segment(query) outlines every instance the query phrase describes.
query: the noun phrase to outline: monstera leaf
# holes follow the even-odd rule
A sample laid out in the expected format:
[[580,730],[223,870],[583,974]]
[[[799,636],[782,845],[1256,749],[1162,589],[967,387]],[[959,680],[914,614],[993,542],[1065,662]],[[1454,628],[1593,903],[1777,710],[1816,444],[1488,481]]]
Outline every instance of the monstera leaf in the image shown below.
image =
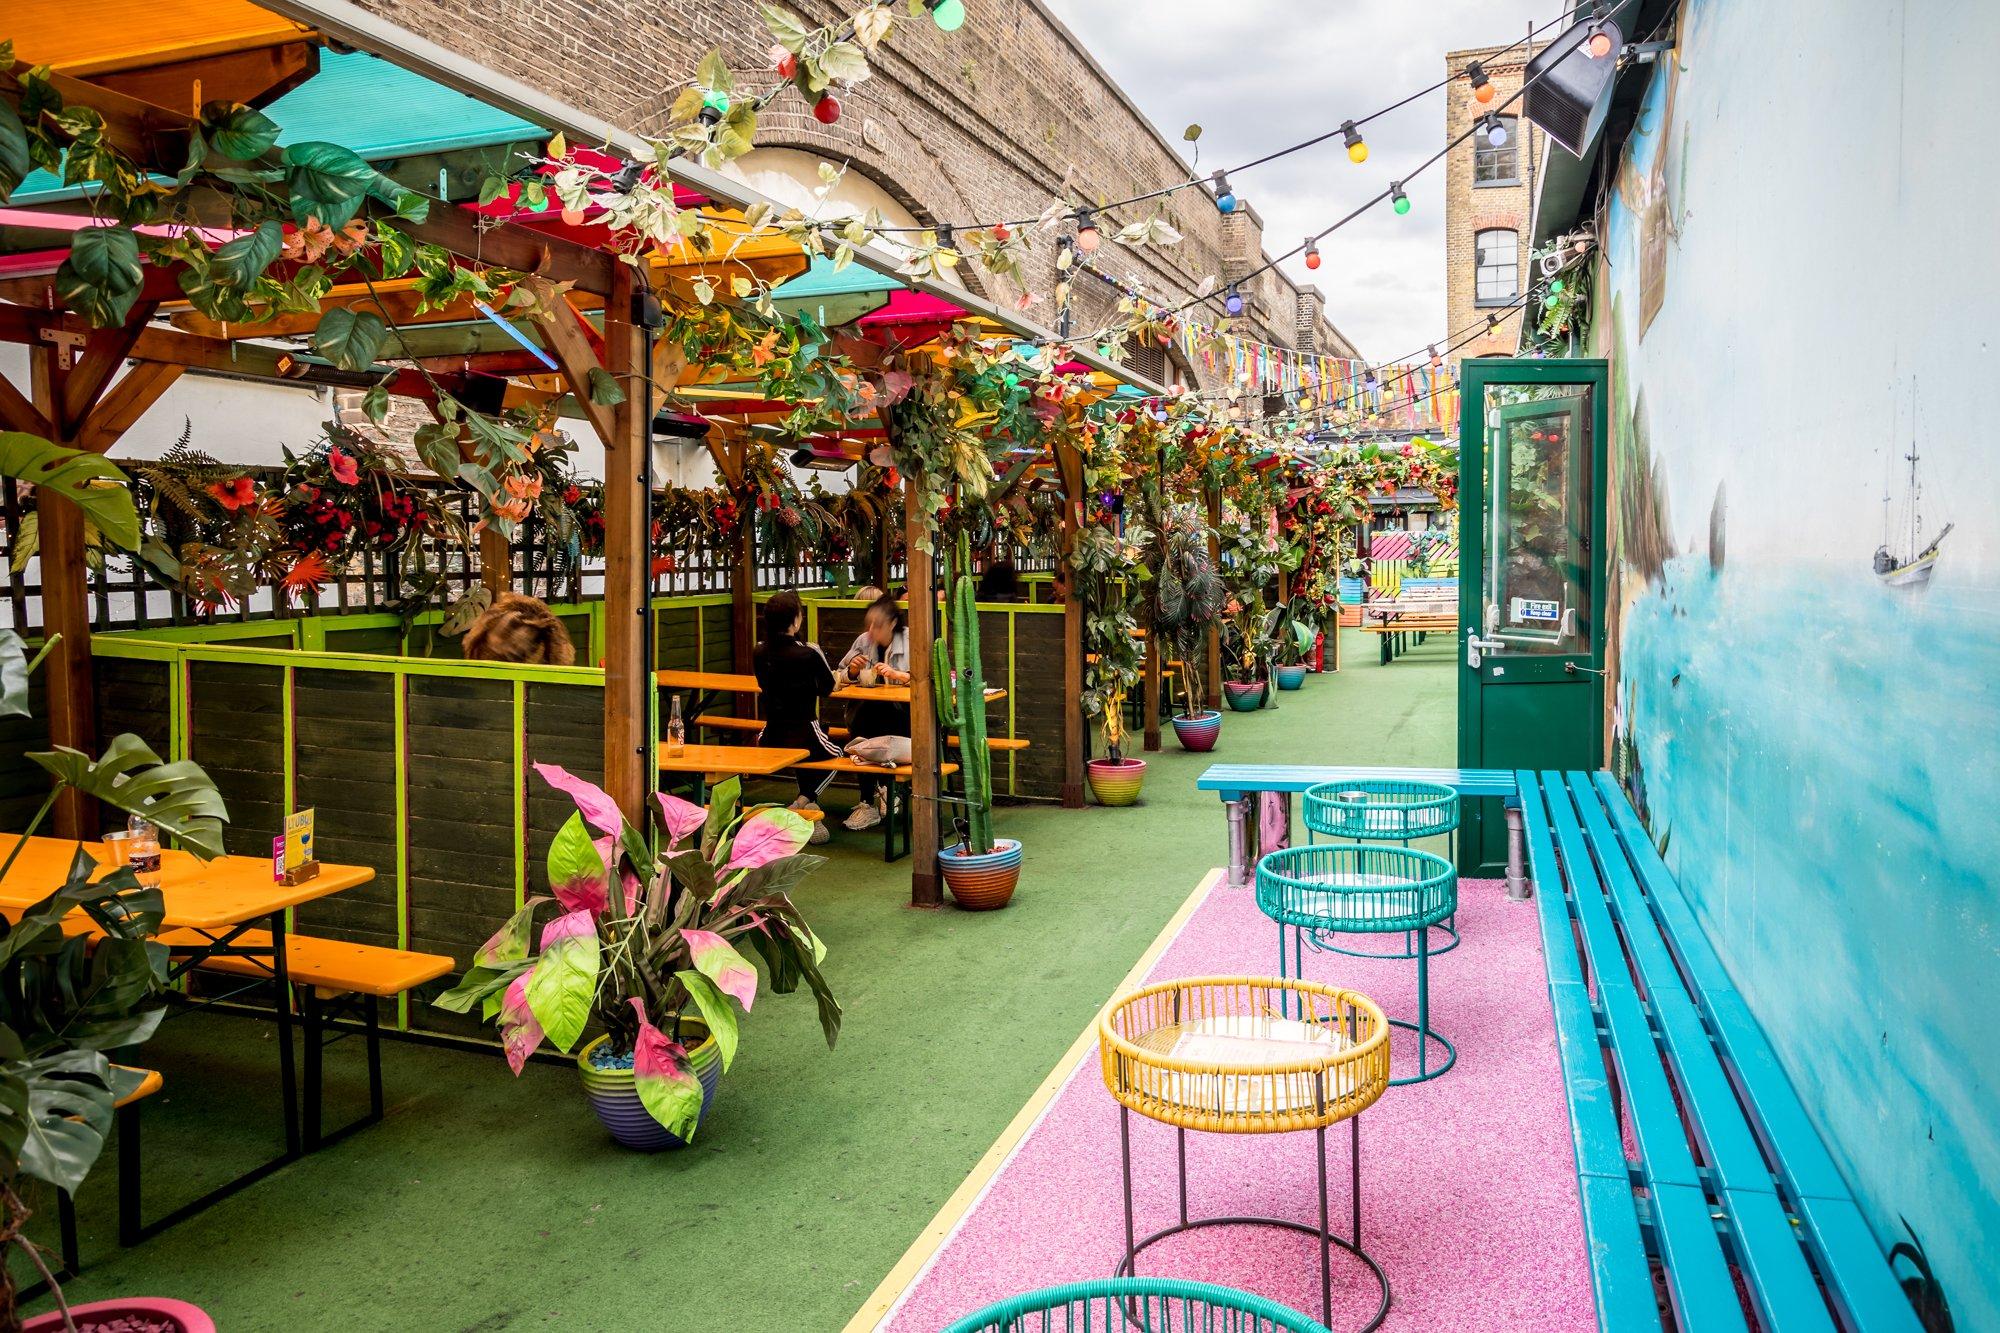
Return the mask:
[[27,656],[25,643],[13,630],[0,630],[0,716],[16,715],[29,716],[29,680],[35,669],[62,637],[59,633],[46,641],[32,659]]
[[28,754],[29,758],[69,786],[125,811],[141,814],[205,860],[222,855],[222,823],[229,817],[221,797],[206,772],[190,760],[163,764],[139,736],[121,733],[97,761],[70,747]]
[[64,447],[24,432],[0,432],[0,473],[54,491],[81,508],[107,540],[127,551],[140,545],[140,523],[126,477],[114,464],[96,454]]

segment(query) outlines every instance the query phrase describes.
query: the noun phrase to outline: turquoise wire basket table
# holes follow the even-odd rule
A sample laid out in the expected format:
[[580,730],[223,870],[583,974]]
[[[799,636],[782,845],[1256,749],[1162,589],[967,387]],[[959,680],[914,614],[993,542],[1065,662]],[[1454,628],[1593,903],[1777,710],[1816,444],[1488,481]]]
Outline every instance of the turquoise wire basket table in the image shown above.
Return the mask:
[[[1410,933],[1415,937],[1418,993],[1416,1022],[1390,1019],[1390,1024],[1418,1035],[1418,1073],[1390,1081],[1395,1085],[1426,1081],[1444,1074],[1456,1063],[1454,1044],[1429,1026],[1430,927],[1449,919],[1457,907],[1457,875],[1451,863],[1434,854],[1394,845],[1317,844],[1276,849],[1260,858],[1254,884],[1259,909],[1279,925],[1279,976],[1303,978],[1304,951],[1353,953],[1330,942],[1336,935]],[[1432,1042],[1443,1048],[1443,1062],[1432,1067]]]
[[1329,1333],[1327,1326],[1269,1300],[1235,1289],[1211,1284],[1156,1278],[1114,1278],[1050,1287],[1016,1296],[984,1308],[949,1325],[944,1333],[1120,1333],[1125,1329],[1145,1333]]
[[[1312,840],[1322,836],[1361,842],[1392,842],[1404,845],[1421,838],[1443,836],[1446,840],[1446,859],[1456,864],[1456,834],[1460,821],[1460,796],[1448,785],[1415,780],[1386,778],[1337,781],[1310,787],[1303,795],[1302,820]],[[1383,952],[1324,942],[1322,949],[1363,958],[1415,958],[1417,950],[1413,931],[1404,933],[1400,951]],[[1431,942],[1429,952],[1434,956],[1448,952],[1461,942],[1453,914],[1431,928],[1446,938]]]

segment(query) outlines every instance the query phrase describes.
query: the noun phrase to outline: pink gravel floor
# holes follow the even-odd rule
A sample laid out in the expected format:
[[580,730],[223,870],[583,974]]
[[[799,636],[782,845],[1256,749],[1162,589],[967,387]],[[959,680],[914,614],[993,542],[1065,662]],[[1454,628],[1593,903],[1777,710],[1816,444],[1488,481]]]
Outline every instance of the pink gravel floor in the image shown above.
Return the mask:
[[[1361,1118],[1364,1244],[1390,1278],[1394,1301],[1384,1329],[1460,1333],[1589,1330],[1596,1328],[1563,1094],[1533,903],[1508,903],[1498,881],[1465,881],[1461,887],[1462,947],[1432,962],[1432,1026],[1458,1044],[1459,1063],[1440,1080],[1393,1088]],[[1042,1286],[1109,1275],[1123,1256],[1117,1109],[1103,1086],[1094,1046],[883,1325],[899,1333],[930,1333],[987,1303]],[[1276,1136],[1188,1135],[1191,1214],[1255,1213],[1318,1222],[1311,1133]],[[1319,1312],[1319,1267],[1312,1238],[1282,1230],[1229,1227],[1169,1238],[1140,1256],[1141,1274],[1217,1282],[1250,1290],[1314,1315]],[[1156,965],[1149,979],[1276,972],[1276,928],[1258,912],[1250,890],[1230,890],[1218,882]],[[1139,1235],[1169,1224],[1176,1210],[1173,1130],[1135,1116],[1131,1119]],[[1359,988],[1397,1018],[1415,1017],[1415,964],[1307,954],[1307,978]],[[1357,1261],[1335,1253],[1333,1328],[1356,1329],[1373,1309],[1374,1287]],[[1347,1131],[1327,1136],[1334,1233],[1344,1234],[1348,1208]],[[1408,1072],[1415,1050],[1408,1033],[1394,1032],[1396,1074]]]

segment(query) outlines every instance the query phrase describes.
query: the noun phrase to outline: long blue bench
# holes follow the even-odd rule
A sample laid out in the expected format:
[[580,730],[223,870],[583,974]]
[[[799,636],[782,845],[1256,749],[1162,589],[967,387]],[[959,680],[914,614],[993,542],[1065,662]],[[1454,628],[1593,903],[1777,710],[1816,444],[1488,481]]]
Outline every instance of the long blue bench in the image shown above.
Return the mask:
[[[1732,1270],[1741,1278],[1759,1328],[1773,1332],[1838,1329],[1920,1333],[1920,1325],[1827,1149],[1621,788],[1608,773],[1521,771],[1516,782],[1539,913],[1601,1330],[1657,1330],[1656,1264],[1680,1330],[1749,1329]],[[1621,1110],[1633,1129],[1638,1161],[1628,1160],[1620,1132]]]
[[[1513,799],[1518,781],[1513,770],[1487,769],[1235,764],[1213,764],[1197,780],[1197,790],[1218,792],[1227,812],[1229,828],[1228,883],[1235,888],[1248,885],[1256,850],[1252,845],[1251,830],[1255,819],[1251,807],[1256,797],[1269,792],[1293,796],[1321,783],[1375,779],[1395,779],[1431,782],[1451,786],[1463,797]],[[1509,867],[1520,865],[1520,858],[1510,846]],[[1510,871],[1510,881],[1519,877]]]

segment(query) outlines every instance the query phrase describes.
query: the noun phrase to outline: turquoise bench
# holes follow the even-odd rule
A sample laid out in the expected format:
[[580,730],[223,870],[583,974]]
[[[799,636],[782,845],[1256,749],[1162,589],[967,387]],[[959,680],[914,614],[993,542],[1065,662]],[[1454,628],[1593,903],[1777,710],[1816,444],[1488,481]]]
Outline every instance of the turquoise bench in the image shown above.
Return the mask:
[[1228,882],[1231,887],[1248,886],[1257,852],[1252,834],[1256,823],[1253,806],[1260,795],[1273,794],[1290,797],[1321,783],[1370,779],[1397,779],[1450,785],[1462,797],[1500,798],[1509,802],[1509,890],[1513,897],[1525,896],[1525,881],[1518,827],[1511,810],[1516,791],[1516,774],[1511,770],[1485,769],[1216,764],[1207,768],[1197,781],[1197,790],[1216,792],[1224,803],[1228,819]]
[[[1522,771],[1516,781],[1541,928],[1601,1330],[1660,1330],[1653,1270],[1657,1265],[1680,1330],[1747,1330],[1731,1268],[1739,1274],[1759,1327],[1772,1333],[1838,1329],[1921,1333],[1919,1322],[1831,1156],[1625,795],[1608,773]],[[1638,1161],[1628,1161],[1620,1134],[1621,1108],[1637,1140]]]

